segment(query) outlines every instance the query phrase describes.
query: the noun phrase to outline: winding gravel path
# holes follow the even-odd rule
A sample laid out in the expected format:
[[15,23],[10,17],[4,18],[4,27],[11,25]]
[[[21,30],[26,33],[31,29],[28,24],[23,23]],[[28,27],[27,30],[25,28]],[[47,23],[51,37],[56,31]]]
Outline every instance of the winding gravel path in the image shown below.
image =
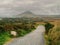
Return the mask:
[[42,25],[41,25],[37,27],[36,30],[30,33],[23,37],[17,38],[16,38],[11,42],[8,44],[6,45],[45,45],[44,39],[44,35],[43,37],[45,31],[45,27]]

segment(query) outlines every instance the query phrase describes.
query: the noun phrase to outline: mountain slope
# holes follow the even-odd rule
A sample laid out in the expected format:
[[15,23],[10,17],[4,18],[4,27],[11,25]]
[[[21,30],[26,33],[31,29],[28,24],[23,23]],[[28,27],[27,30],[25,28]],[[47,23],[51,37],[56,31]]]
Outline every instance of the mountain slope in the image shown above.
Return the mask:
[[26,18],[32,17],[36,17],[38,16],[29,11],[25,11],[27,12],[24,12],[18,15],[15,16],[18,17],[28,17]]

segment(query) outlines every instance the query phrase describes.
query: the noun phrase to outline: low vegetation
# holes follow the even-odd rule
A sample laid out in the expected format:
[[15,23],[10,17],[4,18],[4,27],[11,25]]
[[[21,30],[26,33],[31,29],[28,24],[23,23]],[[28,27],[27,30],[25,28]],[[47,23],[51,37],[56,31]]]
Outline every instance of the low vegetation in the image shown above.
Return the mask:
[[[3,45],[4,43],[12,38],[19,37],[26,35],[28,33],[29,33],[35,29],[38,24],[34,23],[36,22],[37,22],[37,21],[24,18],[25,19],[15,18],[17,19],[11,18],[3,18],[3,20],[0,20],[0,45]],[[16,31],[16,35],[13,35],[11,34],[12,30],[14,34]]]
[[54,25],[47,22],[45,25],[46,32],[44,33],[48,34],[49,30],[54,27]]
[[7,41],[11,39],[10,36],[11,35],[7,32],[3,32],[5,33],[0,33],[0,45],[2,45]]
[[60,45],[60,25],[58,24],[57,26],[57,23],[55,23],[53,28],[51,30],[50,28],[48,34],[45,34],[46,44],[47,45]]

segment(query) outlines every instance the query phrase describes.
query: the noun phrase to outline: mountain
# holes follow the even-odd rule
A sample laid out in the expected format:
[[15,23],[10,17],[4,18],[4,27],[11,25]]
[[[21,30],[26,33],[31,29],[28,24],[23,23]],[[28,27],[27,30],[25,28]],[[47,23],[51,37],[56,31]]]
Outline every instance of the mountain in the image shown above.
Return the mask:
[[18,17],[29,17],[27,18],[32,17],[36,17],[38,16],[33,13],[29,11],[25,11],[27,12],[24,12],[18,15],[15,16]]

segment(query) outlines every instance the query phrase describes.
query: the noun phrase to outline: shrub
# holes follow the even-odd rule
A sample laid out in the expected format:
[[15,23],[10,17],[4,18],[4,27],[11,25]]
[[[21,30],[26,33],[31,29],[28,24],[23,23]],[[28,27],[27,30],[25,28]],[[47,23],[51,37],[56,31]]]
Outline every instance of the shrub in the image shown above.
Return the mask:
[[54,27],[54,25],[49,23],[47,23],[45,24],[46,34],[48,34],[49,30]]
[[5,31],[3,27],[4,26],[0,26],[0,33],[4,33]]
[[27,29],[29,30],[19,29],[14,31],[18,32],[17,33],[17,37],[26,35],[28,33],[34,30],[35,29],[29,29],[31,30]]

